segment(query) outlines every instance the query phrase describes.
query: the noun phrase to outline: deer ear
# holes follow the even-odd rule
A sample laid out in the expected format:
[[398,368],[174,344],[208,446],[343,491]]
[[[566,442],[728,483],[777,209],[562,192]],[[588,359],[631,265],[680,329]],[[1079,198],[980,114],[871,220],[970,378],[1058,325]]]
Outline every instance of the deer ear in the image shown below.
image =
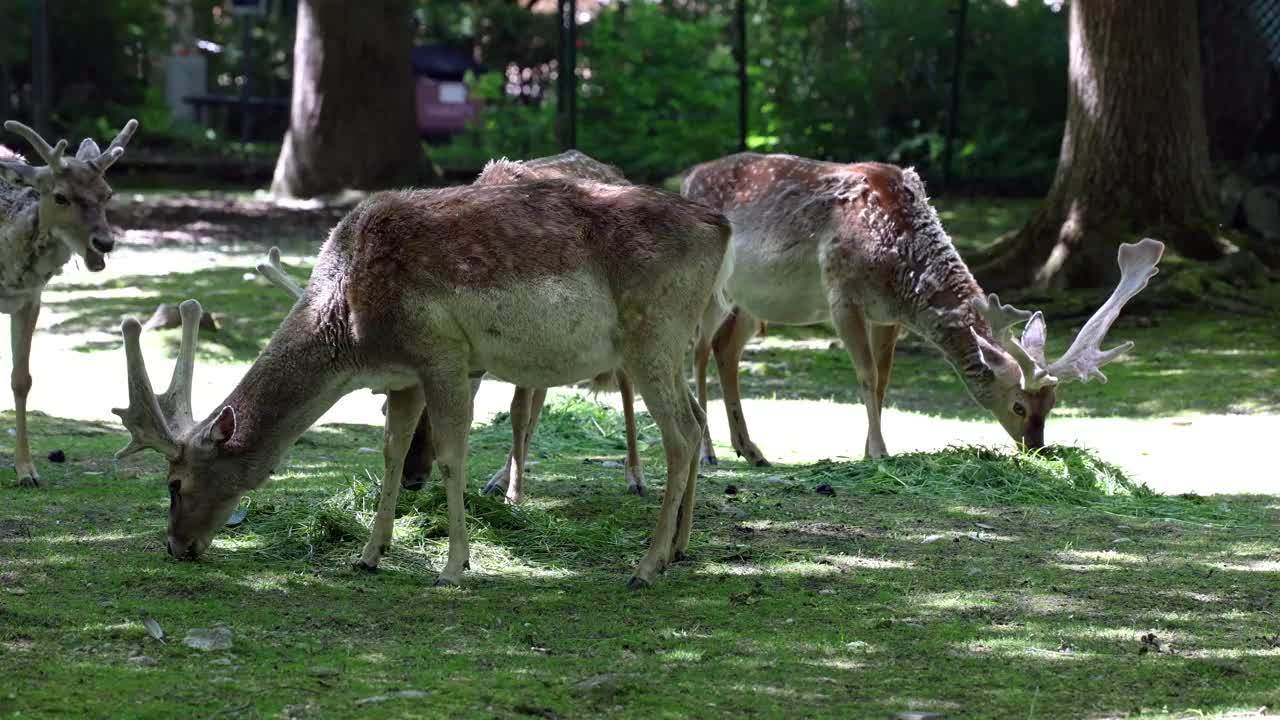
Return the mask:
[[35,186],[37,181],[38,169],[23,162],[6,162],[0,162],[0,178],[11,184],[29,186]]
[[79,147],[76,154],[76,159],[85,162],[90,162],[97,159],[101,154],[101,150],[95,141],[89,138],[85,138]]
[[206,441],[212,445],[221,445],[231,438],[236,428],[236,419],[234,410],[229,406],[225,406],[209,427],[205,436]]

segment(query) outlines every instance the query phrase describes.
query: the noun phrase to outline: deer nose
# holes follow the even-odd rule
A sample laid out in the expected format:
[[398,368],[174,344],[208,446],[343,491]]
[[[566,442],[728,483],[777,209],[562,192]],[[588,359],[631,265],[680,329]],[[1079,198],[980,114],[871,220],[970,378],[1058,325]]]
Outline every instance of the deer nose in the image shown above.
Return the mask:
[[103,254],[111,252],[114,247],[114,240],[109,237],[104,238],[99,236],[95,236],[91,238],[90,243],[93,249]]

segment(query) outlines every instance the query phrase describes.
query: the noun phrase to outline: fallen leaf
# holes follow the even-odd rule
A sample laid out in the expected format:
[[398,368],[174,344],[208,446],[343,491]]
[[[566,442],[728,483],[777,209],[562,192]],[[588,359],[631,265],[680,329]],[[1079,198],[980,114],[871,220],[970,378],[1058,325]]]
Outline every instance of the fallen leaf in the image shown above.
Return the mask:
[[931,534],[922,539],[921,544],[928,544],[936,542],[943,539],[945,536],[938,534]]
[[149,636],[158,641],[164,642],[165,633],[157,621],[149,617],[143,619],[143,624]]

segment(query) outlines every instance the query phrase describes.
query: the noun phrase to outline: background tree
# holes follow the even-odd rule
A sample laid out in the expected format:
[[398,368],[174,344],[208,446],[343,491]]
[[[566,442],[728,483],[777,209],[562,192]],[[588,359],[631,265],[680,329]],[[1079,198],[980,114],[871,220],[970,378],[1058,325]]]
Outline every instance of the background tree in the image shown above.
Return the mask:
[[411,58],[412,33],[410,0],[380,0],[376,2],[348,2],[344,0],[299,0],[294,55],[294,73],[290,124],[274,171],[272,193],[294,197],[308,197],[345,188],[381,188],[423,181],[428,172],[416,129]]
[[1072,0],[1069,4],[1069,81],[1068,114],[1055,177],[1048,195],[1024,227],[1004,239],[974,265],[981,281],[993,289],[1031,285],[1038,288],[1104,285],[1116,276],[1116,245],[1146,235],[1157,237],[1188,258],[1206,260],[1219,258],[1225,250],[1217,235],[1214,195],[1202,98],[1201,64],[1196,3],[1159,0]]

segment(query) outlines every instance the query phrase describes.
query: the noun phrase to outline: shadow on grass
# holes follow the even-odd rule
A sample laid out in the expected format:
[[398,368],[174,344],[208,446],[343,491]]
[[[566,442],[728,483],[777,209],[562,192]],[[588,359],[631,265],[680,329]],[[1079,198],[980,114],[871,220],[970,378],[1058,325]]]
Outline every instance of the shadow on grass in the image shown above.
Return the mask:
[[[118,336],[119,322],[132,315],[145,323],[160,303],[178,304],[189,298],[196,298],[207,312],[213,314],[220,326],[216,332],[202,331],[197,352],[197,358],[223,361],[252,362],[266,345],[271,335],[292,307],[294,301],[285,293],[259,279],[250,262],[249,267],[226,267],[193,272],[119,277],[103,283],[70,285],[63,289],[71,294],[69,299],[44,302],[50,310],[68,317],[47,330],[53,333],[74,335],[102,332]],[[83,352],[119,350],[119,340],[99,340],[90,335],[76,349]],[[181,334],[176,330],[166,333],[165,346],[170,356],[176,356]],[[254,278],[246,280],[245,273],[254,273]]]
[[[460,589],[428,587],[445,554],[433,524],[419,517],[438,514],[437,490],[405,497],[394,546],[378,575],[353,574],[346,564],[365,538],[369,474],[378,472],[377,427],[352,426],[308,432],[274,480],[256,492],[247,526],[221,537],[208,562],[179,564],[161,549],[166,500],[154,456],[108,461],[122,434],[66,435],[71,462],[49,467],[43,492],[0,489],[0,671],[12,680],[4,709],[30,715],[111,715],[127,700],[142,714],[234,714],[334,716],[370,709],[409,716],[429,702],[432,713],[457,716],[810,716],[887,717],[906,711],[942,713],[947,718],[1045,716],[1086,717],[1220,711],[1275,704],[1275,606],[1275,498],[1214,498],[1250,510],[1248,523],[1230,528],[1167,520],[1165,512],[1133,517],[1016,490],[994,499],[951,460],[1000,476],[1052,477],[1054,468],[1022,467],[1005,455],[918,456],[881,463],[822,464],[757,471],[728,466],[708,471],[701,484],[691,560],[675,565],[651,591],[627,592],[622,585],[655,520],[659,471],[653,464],[651,496],[623,497],[620,472],[555,456],[532,468],[529,505],[515,509],[472,495],[473,569]],[[539,440],[586,457],[616,450],[593,425],[601,418],[568,403],[550,408]],[[498,423],[477,430],[470,468],[473,489],[500,461],[507,427]],[[181,645],[187,631],[226,622],[235,640],[230,652],[200,653]],[[36,429],[47,437],[82,424],[38,416]],[[310,534],[316,518],[327,516],[347,533]],[[148,637],[143,618],[155,621],[169,636],[165,645]],[[832,484],[834,496],[812,492],[818,480]],[[175,686],[175,675],[200,679]]]
[[[1280,339],[1271,320],[1230,316],[1203,316],[1187,313],[1160,318],[1156,327],[1139,327],[1123,318],[1113,328],[1106,348],[1132,339],[1135,349],[1105,369],[1110,383],[1071,383],[1058,389],[1058,412],[1088,417],[1152,417],[1194,412],[1225,414],[1274,413],[1280,411],[1280,371],[1272,360],[1280,355]],[[776,397],[786,399],[829,399],[849,403],[862,403],[849,357],[829,327],[769,327],[767,341],[748,347],[740,370],[744,397]],[[914,334],[899,342],[887,399],[889,407],[956,418],[985,419],[991,416],[971,399],[956,374],[937,350]],[[1050,329],[1050,357],[1063,353],[1079,326]]]

